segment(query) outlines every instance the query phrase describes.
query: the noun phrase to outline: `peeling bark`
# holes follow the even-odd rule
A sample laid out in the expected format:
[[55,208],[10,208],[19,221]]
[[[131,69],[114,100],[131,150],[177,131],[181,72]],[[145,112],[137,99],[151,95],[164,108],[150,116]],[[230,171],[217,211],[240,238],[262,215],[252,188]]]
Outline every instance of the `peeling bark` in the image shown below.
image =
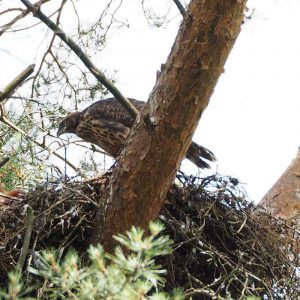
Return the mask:
[[292,162],[278,180],[263,198],[260,203],[265,209],[275,217],[279,217],[285,219],[293,219],[300,227],[300,147],[296,157]]
[[161,73],[147,103],[135,123],[117,162],[117,166],[113,170],[109,182],[104,190],[104,199],[108,199],[99,215],[94,242],[101,242],[106,249],[111,249],[113,245],[112,235],[129,229],[132,225],[146,227],[149,221],[157,217],[163,204],[167,192],[173,180],[177,170],[189,146],[201,115],[208,103],[218,79],[223,72],[224,64],[237,37],[242,23],[246,0],[230,0],[226,1],[218,0],[192,0],[188,8],[184,19],[166,64]]

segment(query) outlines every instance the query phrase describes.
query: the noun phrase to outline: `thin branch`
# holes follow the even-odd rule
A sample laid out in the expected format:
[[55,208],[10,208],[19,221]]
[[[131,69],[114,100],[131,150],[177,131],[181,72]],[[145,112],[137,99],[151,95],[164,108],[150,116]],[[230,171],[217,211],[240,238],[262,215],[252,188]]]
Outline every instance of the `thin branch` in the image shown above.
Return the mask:
[[0,163],[0,168],[1,168],[11,159],[9,157],[5,157]]
[[35,65],[33,64],[29,66],[23,71],[0,92],[0,103],[6,99],[8,99],[11,94],[22,84],[29,75],[33,73]]
[[[57,17],[56,24],[59,25],[60,20],[63,8],[67,1],[68,0],[62,0],[61,4],[58,11],[58,15]],[[49,46],[49,47],[46,53],[44,54],[43,59],[41,63],[39,71],[41,68],[45,58],[48,53],[51,52],[51,49],[55,39],[55,38],[56,35],[54,33]],[[42,110],[40,104],[38,104],[40,114],[41,122],[41,126],[44,131],[45,131],[44,115]],[[36,74],[34,81],[33,79],[32,87],[34,84],[35,80],[36,80],[39,73],[39,72]],[[43,139],[43,144],[45,144],[46,140],[46,136],[44,136]]]
[[[52,48],[56,35],[54,32],[53,35],[49,44],[47,51],[44,53],[42,58],[38,69],[34,77],[33,76],[32,86],[32,90],[31,95],[33,98],[34,92],[33,94],[35,83],[39,75],[43,65],[48,54],[52,52]],[[61,16],[62,10],[66,2],[66,0],[63,0],[59,9],[58,10],[58,14],[56,22],[56,25],[59,25],[60,20]]]
[[[42,22],[40,21],[38,21],[34,24],[32,24],[28,26],[21,28],[17,29],[13,29],[8,32],[10,33],[14,33],[27,30],[31,29],[41,24]],[[49,17],[51,17],[57,13],[59,11],[57,10],[55,11],[51,14],[50,15]]]
[[139,114],[137,110],[131,103],[117,88],[92,62],[90,59],[73,40],[69,37],[52,21],[44,14],[41,12],[40,8],[35,6],[27,0],[20,0],[33,14],[37,18],[47,25],[50,29],[66,43],[78,57],[88,69],[96,78],[99,82],[105,86],[124,107],[128,112],[134,119]]
[[[82,145],[81,143],[85,143],[86,144],[86,141],[82,140],[76,140],[72,141],[61,139],[65,143],[61,144],[59,143],[59,145],[57,149],[56,147],[56,151],[61,149],[72,144],[73,144],[80,147],[84,148],[90,151],[94,152],[111,157],[113,157],[107,153],[107,152],[99,150],[97,147],[98,146],[92,145],[91,147],[85,146],[87,145]],[[49,146],[53,144],[54,143],[58,143],[57,141],[54,141],[47,146]],[[57,137],[49,134],[48,135],[55,138]]]
[[26,101],[31,102],[38,103],[36,104],[41,104],[38,100],[34,99],[31,97],[31,98],[19,96],[10,96],[10,99],[17,99]]
[[28,205],[27,206],[26,211],[27,215],[26,224],[26,230],[23,242],[23,246],[21,250],[20,256],[17,265],[17,269],[21,272],[23,268],[27,254],[28,254],[29,245],[32,233],[33,227],[34,215],[34,211],[32,207]]
[[175,4],[179,10],[181,14],[183,17],[183,19],[186,15],[186,11],[184,7],[180,1],[181,0],[173,0]]
[[0,106],[1,111],[0,112],[0,121],[1,121],[8,126],[18,132],[25,136],[28,139],[38,146],[59,158],[63,161],[65,162],[73,169],[77,172],[78,170],[75,165],[74,165],[63,157],[63,156],[54,151],[50,150],[46,145],[38,142],[32,138],[25,132],[20,128],[15,125],[7,119],[4,115],[2,106]]
[[[30,10],[28,9],[24,10],[22,10],[22,13],[17,16],[11,21],[3,26],[0,27],[0,36],[4,33],[10,28],[18,21],[26,16],[30,13]],[[39,1],[38,1],[34,4],[37,8],[38,7],[45,3],[51,1],[49,0],[41,0]]]
[[24,10],[20,8],[10,8],[5,10],[1,12],[0,11],[0,16],[4,14],[12,12],[19,11],[23,12]]

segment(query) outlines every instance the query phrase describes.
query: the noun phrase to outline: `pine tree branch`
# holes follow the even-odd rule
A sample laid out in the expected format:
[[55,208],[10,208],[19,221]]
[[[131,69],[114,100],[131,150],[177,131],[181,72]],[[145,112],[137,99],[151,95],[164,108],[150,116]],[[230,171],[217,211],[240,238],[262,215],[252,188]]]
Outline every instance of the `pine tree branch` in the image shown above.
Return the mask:
[[5,157],[0,163],[0,168],[1,168],[11,159],[9,157]]
[[181,0],[173,0],[178,9],[183,17],[183,19],[186,15],[186,12],[184,7],[180,1]]
[[0,92],[0,103],[6,99],[8,99],[11,95],[26,79],[29,75],[33,73],[35,65],[33,64],[31,65],[30,65],[24,70]]
[[39,19],[46,25],[63,41],[67,44],[83,63],[88,69],[96,78],[99,82],[105,86],[113,95],[124,107],[134,119],[139,114],[137,110],[131,103],[117,88],[92,62],[90,59],[74,41],[53,22],[44,14],[41,12],[40,8],[35,6],[27,0],[20,0],[27,8],[29,10],[33,13],[33,16]]
[[[18,21],[28,15],[31,12],[28,9],[24,10],[20,10],[23,11],[12,20],[8,23],[0,27],[0,36],[4,33],[10,28]],[[40,6],[45,3],[51,1],[49,0],[42,0],[38,1],[34,4],[36,7]]]

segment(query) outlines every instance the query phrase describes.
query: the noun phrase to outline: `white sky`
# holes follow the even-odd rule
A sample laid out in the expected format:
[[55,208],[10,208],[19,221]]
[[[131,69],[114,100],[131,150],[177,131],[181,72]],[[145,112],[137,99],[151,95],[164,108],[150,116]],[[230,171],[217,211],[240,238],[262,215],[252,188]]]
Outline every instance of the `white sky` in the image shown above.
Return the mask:
[[[281,174],[296,154],[299,141],[300,123],[299,119],[300,107],[300,0],[250,0],[247,7],[256,9],[252,19],[246,22],[225,67],[225,72],[220,79],[210,103],[201,120],[194,139],[214,152],[218,159],[217,169],[220,173],[235,176],[246,184],[246,189],[251,199],[259,201]],[[111,40],[109,46],[99,58],[96,64],[110,70],[118,70],[117,76],[118,86],[125,95],[146,101],[155,81],[156,72],[165,61],[172,45],[177,32],[179,17],[170,23],[167,28],[157,29],[151,28],[146,24],[136,1],[131,1],[128,10],[128,19],[130,23],[130,29],[117,32]],[[42,51],[41,40],[32,37],[28,31],[18,35],[3,35],[0,39],[0,89],[26,66],[34,62]],[[87,0],[78,2],[82,13],[98,1]],[[183,169],[197,175],[197,170],[189,162],[184,162]],[[89,17],[99,12],[99,8],[89,11]],[[70,18],[70,28],[72,23]]]

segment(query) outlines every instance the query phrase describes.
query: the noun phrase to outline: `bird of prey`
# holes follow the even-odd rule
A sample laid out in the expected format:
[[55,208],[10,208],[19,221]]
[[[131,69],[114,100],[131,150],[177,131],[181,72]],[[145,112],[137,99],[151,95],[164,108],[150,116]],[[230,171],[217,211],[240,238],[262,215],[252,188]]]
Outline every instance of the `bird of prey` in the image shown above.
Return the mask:
[[[57,136],[59,136],[65,133],[71,133],[75,134],[85,141],[98,145],[106,152],[113,157],[116,158],[119,154],[134,122],[134,119],[118,101],[114,98],[108,98],[94,103],[82,111],[73,112],[66,116],[59,125]],[[187,158],[200,168],[209,168],[209,164],[202,159],[212,161],[216,160],[213,153],[204,147],[192,142],[186,154],[186,158]],[[129,98],[129,101],[140,111],[145,102]]]

